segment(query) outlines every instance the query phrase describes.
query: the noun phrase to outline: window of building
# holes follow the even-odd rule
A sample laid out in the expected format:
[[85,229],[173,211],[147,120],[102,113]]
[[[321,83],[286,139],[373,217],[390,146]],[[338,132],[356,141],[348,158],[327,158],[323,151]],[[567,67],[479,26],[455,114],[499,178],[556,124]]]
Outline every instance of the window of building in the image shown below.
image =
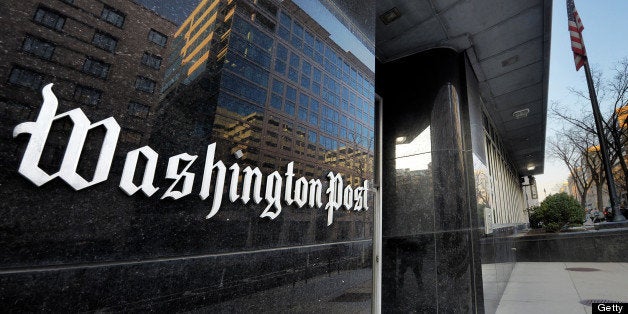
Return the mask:
[[286,87],[286,98],[294,102],[296,101],[297,93],[296,94],[296,89],[288,85]]
[[282,100],[281,96],[278,95],[273,93],[271,96],[271,101],[270,103],[271,107],[276,108],[274,109],[281,110],[282,108]]
[[287,114],[292,115],[296,114],[295,113],[295,105],[294,103],[290,101],[286,101],[285,104],[284,110]]
[[277,45],[277,49],[276,56],[280,59],[284,61],[287,61],[288,55],[288,50],[285,46],[278,43]]
[[62,30],[66,19],[65,17],[57,13],[52,11],[45,8],[38,8],[35,14],[34,21],[42,25],[47,27],[58,31]]
[[165,47],[167,42],[167,36],[153,29],[152,28],[149,32],[148,36],[148,40],[152,42],[157,44],[162,47]]
[[43,75],[37,72],[19,67],[14,67],[10,74],[9,81],[10,83],[30,88],[36,90],[40,88],[42,84],[43,80]]
[[284,83],[275,79],[274,81],[273,79],[272,91],[280,95],[283,95],[284,87]]
[[278,73],[282,73],[280,74],[285,75],[286,69],[286,63],[278,59],[275,59],[275,71]]
[[319,84],[315,82],[313,84],[312,82],[311,88],[313,93],[317,95],[320,95],[321,89],[320,84]]
[[297,68],[289,67],[288,72],[288,78],[295,83],[298,83],[299,81],[299,77]]
[[101,19],[102,19],[107,22],[120,28],[123,26],[125,18],[125,14],[113,8],[106,5],[105,5],[101,14]]
[[116,48],[117,44],[117,39],[110,35],[102,32],[97,31],[94,35],[92,42],[95,46],[107,51],[112,52],[114,52]]
[[258,0],[257,3],[257,4],[268,12],[275,16],[278,10],[276,5],[274,4],[269,0]]
[[288,15],[283,12],[281,12],[280,15],[280,24],[288,28],[292,27],[291,26],[292,20]]
[[136,102],[131,101],[128,105],[127,111],[129,115],[142,118],[146,118],[148,114],[149,110],[150,107],[146,105]]
[[96,60],[89,58],[87,58],[84,63],[82,70],[83,72],[103,79],[107,77],[110,67],[110,65],[106,63]]
[[135,84],[135,89],[141,91],[149,93],[154,93],[155,87],[156,87],[156,83],[155,81],[148,78],[142,76],[138,76],[136,79]]
[[141,142],[143,135],[142,133],[137,131],[125,128],[120,134],[120,140],[123,142],[133,144],[138,144]]
[[162,58],[158,56],[145,52],[142,57],[141,63],[144,65],[159,70],[162,62]]
[[297,68],[299,68],[300,61],[300,57],[296,54],[292,52],[290,54],[290,66]]
[[27,36],[24,41],[22,46],[22,50],[29,53],[33,54],[39,57],[47,60],[51,59],[55,49],[55,45],[54,44],[35,37]]
[[90,105],[94,106],[98,105],[101,99],[102,93],[100,90],[86,86],[80,85],[76,85],[73,98],[76,101],[82,104]]

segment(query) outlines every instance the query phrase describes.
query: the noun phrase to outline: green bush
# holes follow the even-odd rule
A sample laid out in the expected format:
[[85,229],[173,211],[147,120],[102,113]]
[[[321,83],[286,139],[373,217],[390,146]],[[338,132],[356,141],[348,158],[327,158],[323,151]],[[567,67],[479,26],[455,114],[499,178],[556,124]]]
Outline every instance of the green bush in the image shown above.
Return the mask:
[[534,229],[541,228],[541,224],[543,217],[542,212],[540,208],[540,206],[533,206],[528,209],[530,228]]
[[575,224],[580,225],[584,221],[585,213],[583,209],[575,198],[563,192],[563,193],[554,194],[547,197],[545,199],[541,204],[539,209],[534,212],[539,212],[538,215],[535,219],[539,219],[543,224],[547,232],[557,232],[564,226],[571,224]]

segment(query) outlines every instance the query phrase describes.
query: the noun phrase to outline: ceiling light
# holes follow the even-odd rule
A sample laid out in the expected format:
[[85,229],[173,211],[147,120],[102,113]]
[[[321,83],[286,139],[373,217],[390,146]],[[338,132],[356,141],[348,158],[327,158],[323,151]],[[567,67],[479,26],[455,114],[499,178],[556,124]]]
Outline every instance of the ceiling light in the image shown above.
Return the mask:
[[399,11],[396,7],[394,7],[381,15],[380,14],[380,18],[385,25],[387,25],[389,24],[400,17],[401,15]]
[[512,114],[515,119],[519,119],[527,117],[528,113],[529,115],[530,109],[528,108],[524,108],[526,109],[518,110],[516,111]]
[[519,55],[516,55],[512,57],[506,59],[501,62],[503,68],[504,67],[511,65],[515,63],[519,60]]
[[396,143],[401,144],[399,143],[403,143],[405,142],[407,138],[405,137],[397,137],[396,139]]
[[531,164],[530,163],[527,167],[528,172],[529,171],[533,171],[535,169],[535,165]]

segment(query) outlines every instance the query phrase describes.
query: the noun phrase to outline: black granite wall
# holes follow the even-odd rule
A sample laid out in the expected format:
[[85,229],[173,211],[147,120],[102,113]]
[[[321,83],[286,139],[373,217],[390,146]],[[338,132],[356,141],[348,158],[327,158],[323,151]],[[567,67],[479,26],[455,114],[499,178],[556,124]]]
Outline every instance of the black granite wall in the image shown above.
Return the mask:
[[[476,212],[472,156],[466,91],[465,64],[463,56],[447,49],[439,49],[422,53],[384,64],[378,64],[376,90],[384,99],[384,128],[383,265],[383,290],[382,311],[387,312],[484,312],[483,306],[478,223]],[[394,79],[404,76],[404,80]]]

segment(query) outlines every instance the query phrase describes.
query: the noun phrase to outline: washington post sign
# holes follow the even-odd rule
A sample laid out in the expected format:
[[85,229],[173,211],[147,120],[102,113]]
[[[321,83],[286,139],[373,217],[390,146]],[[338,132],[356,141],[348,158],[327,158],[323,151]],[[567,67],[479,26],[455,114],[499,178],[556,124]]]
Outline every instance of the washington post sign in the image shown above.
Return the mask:
[[[22,123],[16,126],[13,132],[14,137],[25,133],[30,135],[18,172],[38,187],[56,178],[63,180],[74,189],[78,191],[108,180],[121,128],[113,116],[93,124],[80,108],[57,114],[58,100],[52,89],[53,84],[48,84],[42,89],[43,103],[36,121]],[[216,143],[207,146],[200,188],[198,194],[202,201],[208,198],[213,186],[213,196],[212,203],[206,218],[209,219],[218,213],[223,199],[227,177],[229,174],[228,199],[233,203],[239,201],[244,204],[265,202],[266,206],[260,217],[277,218],[282,210],[282,203],[300,208],[306,205],[311,208],[325,208],[327,212],[327,226],[332,224],[334,211],[341,209],[359,211],[368,210],[368,181],[363,179],[363,185],[354,188],[350,185],[344,186],[342,175],[331,172],[327,173],[328,187],[325,191],[326,201],[323,203],[323,184],[320,179],[295,178],[293,162],[288,163],[284,174],[275,171],[268,175],[263,175],[258,167],[252,168],[248,166],[242,170],[238,163],[234,163],[228,167],[220,160],[215,160]],[[127,152],[119,186],[129,197],[141,190],[146,197],[151,197],[162,188],[153,186],[159,155],[151,146],[144,146]],[[172,184],[161,194],[160,199],[170,198],[176,200],[192,194],[194,181],[196,174],[188,171],[191,166],[200,156],[184,153],[169,157],[165,175],[166,179],[173,180]],[[50,175],[38,166],[53,122],[68,117],[73,123],[67,146],[58,171]],[[93,129],[103,126],[106,130],[92,180],[87,180],[76,172],[88,133]],[[141,182],[138,186],[132,181],[135,176],[140,155],[147,160]],[[182,181],[181,190],[173,190]]]

